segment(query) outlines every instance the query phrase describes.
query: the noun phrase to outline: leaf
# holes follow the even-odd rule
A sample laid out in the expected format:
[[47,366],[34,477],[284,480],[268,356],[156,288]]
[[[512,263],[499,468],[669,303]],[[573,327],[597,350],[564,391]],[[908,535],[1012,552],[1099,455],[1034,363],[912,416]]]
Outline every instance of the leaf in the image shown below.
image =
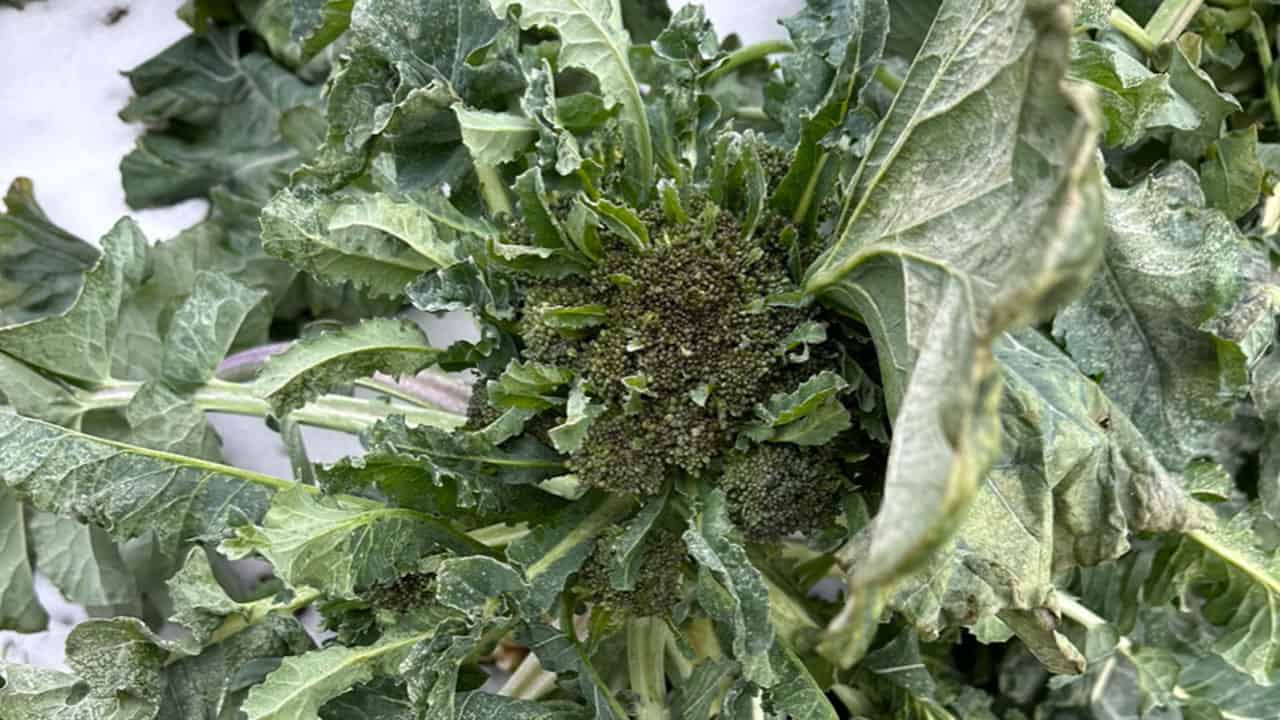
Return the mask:
[[201,271],[197,275],[191,293],[174,315],[165,342],[162,365],[164,378],[171,383],[195,385],[205,383],[214,377],[218,365],[227,354],[245,321],[265,298],[265,292],[248,288],[222,273]]
[[92,246],[52,223],[36,202],[31,179],[17,178],[10,185],[3,199],[7,212],[0,214],[0,327],[25,322],[65,311],[74,301],[80,291],[84,273],[96,264],[99,252]]
[[88,409],[68,386],[45,376],[15,358],[0,352],[0,400],[20,414],[57,424],[70,425]]
[[755,441],[788,442],[800,445],[823,445],[852,425],[851,416],[838,399],[838,394],[849,386],[842,377],[830,371],[822,371],[802,383],[794,392],[773,394],[767,402],[756,405],[756,420],[745,432]]
[[181,545],[198,540],[212,541],[227,535],[236,524],[259,519],[266,511],[271,492],[290,483],[249,471],[96,438],[12,414],[0,413],[0,480],[40,510],[76,518],[103,528],[119,541],[153,533],[164,553],[174,556]]
[[125,157],[120,166],[128,204],[135,209],[171,204],[187,198],[208,196],[214,189],[261,204],[267,201],[301,162],[304,149],[291,145],[284,130],[288,111],[315,103],[320,93],[261,52],[240,53],[238,28],[223,27],[201,35],[190,35],[126,74],[135,94],[120,115],[127,122],[143,122],[156,128],[141,136],[135,149]]
[[[459,215],[445,199],[433,196],[431,204],[393,199],[384,193],[357,198],[353,203],[340,204],[336,207],[327,227],[331,233],[349,231],[359,227],[380,231],[402,242],[436,267],[445,267],[458,261],[452,242],[456,237],[448,226],[437,229],[436,222],[450,223]],[[480,223],[473,222],[464,227],[469,231],[474,230]]]
[[333,42],[346,30],[350,23],[350,17],[354,0],[301,0],[292,3],[292,15],[289,29],[291,38],[300,48],[300,60],[304,61],[308,60]]
[[560,701],[536,702],[478,691],[474,691],[460,694],[457,701],[456,716],[457,720],[583,720],[586,716],[585,708],[576,704]]
[[1219,212],[1206,209],[1194,171],[1178,163],[1132,188],[1106,190],[1107,239],[1103,267],[1083,296],[1057,314],[1053,332],[1085,373],[1099,377],[1102,390],[1154,444],[1163,463],[1178,470],[1193,457],[1212,454],[1214,439],[1220,423],[1230,418],[1236,399],[1246,392],[1245,356],[1239,345],[1212,332],[1213,323],[1225,322],[1246,287],[1241,271],[1245,256],[1238,230]]
[[532,651],[546,670],[564,678],[571,683],[575,676],[578,691],[592,711],[592,720],[626,720],[629,716],[612,693],[608,684],[594,664],[586,648],[574,638],[568,637],[559,629],[540,623],[526,623],[517,628],[516,639]]
[[593,420],[605,411],[604,404],[592,402],[580,385],[575,383],[569,395],[564,422],[548,430],[548,435],[555,449],[561,453],[568,454],[575,452],[582,446]]
[[702,595],[706,582],[700,581],[699,601],[713,618],[729,627],[732,637],[732,655],[741,664],[744,677],[757,685],[768,688],[779,679],[768,655],[774,641],[774,628],[769,619],[770,607],[768,589],[761,574],[751,563],[743,547],[731,537],[733,527],[728,515],[724,493],[717,488],[704,488],[701,493],[702,509],[682,536],[689,552],[701,567],[703,572],[715,576],[713,582],[726,597],[708,607]]
[[1151,446],[1123,413],[1047,338],[1032,329],[1004,335],[993,348],[1002,370],[1003,392],[999,407],[1002,439],[999,458],[981,479],[972,502],[950,541],[898,586],[890,605],[910,618],[923,637],[934,637],[953,625],[974,626],[1006,609],[1026,610],[1051,605],[1054,573],[1078,565],[1093,565],[1128,553],[1133,534],[1193,528],[1204,520],[1182,489],[1178,478],[1164,471]]
[[1207,205],[1221,211],[1231,220],[1237,220],[1256,205],[1261,194],[1264,172],[1258,158],[1257,127],[1251,126],[1245,129],[1226,133],[1210,146],[1206,160],[1201,166],[1200,180]]
[[469,258],[454,264],[428,273],[422,276],[406,289],[408,297],[415,307],[425,312],[447,312],[461,310],[470,310],[490,318],[509,320],[514,317],[513,299],[513,288],[509,279],[487,271],[476,263],[474,259]]
[[1130,147],[1146,137],[1151,130],[1161,128],[1193,130],[1200,126],[1201,119],[1194,106],[1172,89],[1168,75],[1151,73],[1145,66],[1116,47],[1084,39],[1077,39],[1071,43],[1072,53],[1068,76],[1074,80],[1088,83],[1098,91],[1105,120],[1104,143],[1109,146]]
[[654,186],[652,141],[643,98],[628,61],[630,43],[617,6],[608,0],[489,0],[494,12],[504,18],[515,4],[520,6],[519,24],[522,28],[547,27],[555,30],[561,38],[557,65],[561,69],[578,68],[597,76],[603,94],[609,105],[621,105],[618,121],[622,129],[626,154],[626,173],[622,179],[628,200],[642,205]]
[[112,349],[117,327],[117,317],[125,294],[141,280],[145,262],[146,244],[140,230],[130,219],[119,221],[102,240],[103,252],[96,265],[84,277],[84,282],[73,304],[60,313],[0,328],[0,350],[36,367],[58,375],[91,382],[107,381],[111,373]]
[[134,395],[125,409],[125,419],[129,425],[128,442],[147,448],[175,454],[202,458],[217,462],[222,460],[220,440],[207,420],[204,413],[194,405],[190,397],[181,396],[160,382],[146,382]]
[[770,652],[772,665],[778,672],[779,682],[768,690],[767,697],[775,712],[791,718],[804,718],[808,720],[836,720],[839,716],[821,687],[797,654],[780,642],[776,642]]
[[[408,243],[377,228],[352,221],[361,215],[361,210],[345,210],[347,200],[330,198],[305,189],[287,189],[277,194],[263,210],[261,219],[263,245],[267,252],[329,283],[350,282],[373,295],[395,297],[403,293],[405,286],[424,272],[434,269],[441,264],[421,254]],[[447,258],[443,253],[438,256],[442,261]],[[430,247],[439,252],[433,241]]]
[[0,486],[0,545],[0,577],[6,578],[0,585],[0,629],[27,633],[38,632],[44,629],[49,620],[35,594],[32,555],[27,541],[26,520],[27,510],[15,494],[6,487]]
[[1173,156],[1189,163],[1197,163],[1220,135],[1224,121],[1233,113],[1241,110],[1239,102],[1231,95],[1219,91],[1214,82],[1198,65],[1202,48],[1200,38],[1191,34],[1185,34],[1175,42],[1161,47],[1159,52],[1168,54],[1168,75],[1172,90],[1188,101],[1200,116],[1200,122],[1194,130],[1173,132],[1172,147]]
[[436,362],[440,351],[429,346],[426,337],[418,327],[409,321],[390,318],[377,318],[334,331],[324,333],[296,342],[285,351],[270,358],[264,365],[253,385],[255,395],[269,401],[275,414],[281,416],[304,405],[333,387],[380,372],[393,376],[412,375]]
[[270,673],[264,682],[251,689],[241,709],[249,720],[318,720],[321,706],[346,692],[354,686],[372,679],[376,674],[393,673],[415,644],[430,637],[430,633],[405,635],[388,635],[374,645],[354,648],[337,645],[284,659],[279,668]]
[[573,371],[534,361],[522,362],[512,361],[498,378],[488,383],[488,401],[495,407],[540,410],[563,405],[566,401],[556,392],[573,379]]
[[857,556],[846,605],[829,628],[822,652],[846,667],[865,650],[879,614],[879,586],[889,586],[928,558],[951,534],[999,446],[994,413],[999,391],[988,346],[1004,328],[1047,315],[1054,305],[1076,292],[1096,260],[1096,176],[1091,170],[1094,130],[1084,95],[1062,87],[1069,32],[1064,4],[944,2],[889,112],[876,133],[857,172],[834,242],[808,270],[805,287],[830,305],[867,323],[875,343],[894,431],[882,504],[863,551],[856,543],[845,550]]
[[40,572],[48,578],[67,600],[99,613],[123,614],[128,611],[139,612],[141,608],[138,585],[121,555],[119,548],[103,530],[48,513],[33,513],[28,524],[29,539],[37,559]]
[[277,494],[260,525],[238,527],[235,537],[223,542],[221,549],[235,559],[256,552],[271,562],[277,574],[291,587],[315,586],[333,597],[353,598],[371,586],[415,570],[421,557],[444,549],[461,554],[486,553],[488,549],[443,522],[413,510],[394,508],[366,499],[340,495],[323,497],[307,493],[301,487]]
[[0,690],[0,709],[8,720],[149,720],[155,716],[156,706],[149,702],[126,695],[119,697],[100,697],[85,694],[85,683],[73,674],[26,665],[0,661],[0,676],[5,677],[5,685]]
[[627,591],[635,589],[637,576],[640,571],[650,544],[645,542],[650,533],[657,525],[658,520],[666,506],[667,494],[661,494],[648,501],[612,542],[608,556],[609,583],[614,589]]
[[591,553],[595,540],[600,533],[632,510],[635,504],[632,498],[625,496],[611,496],[595,493],[573,503],[558,514],[511,544],[507,550],[507,557],[521,571],[529,589],[531,607],[541,611],[549,609],[562,590],[570,575],[576,572]]
[[495,167],[514,159],[528,148],[537,136],[537,126],[532,120],[519,115],[470,109],[455,104],[453,109],[461,129],[463,142],[467,147],[474,162],[479,165]]

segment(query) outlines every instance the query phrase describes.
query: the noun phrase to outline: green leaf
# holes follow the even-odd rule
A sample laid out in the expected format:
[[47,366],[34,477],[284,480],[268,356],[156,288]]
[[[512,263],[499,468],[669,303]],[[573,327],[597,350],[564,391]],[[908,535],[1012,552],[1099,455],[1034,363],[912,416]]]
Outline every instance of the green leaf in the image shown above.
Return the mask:
[[666,506],[667,494],[661,494],[648,501],[626,526],[622,533],[613,539],[609,552],[609,583],[615,589],[627,591],[635,589],[637,576],[641,569],[649,544],[645,542],[650,533],[657,525],[658,520]]
[[146,382],[134,395],[125,409],[125,418],[129,426],[127,441],[150,449],[216,461],[222,460],[220,441],[202,411],[193,404],[191,398],[180,395],[158,381]]
[[174,314],[165,342],[162,369],[163,377],[171,383],[196,385],[207,382],[214,377],[218,365],[226,355],[249,315],[255,311],[266,296],[265,292],[248,288],[223,273],[199,271],[189,297]]
[[137,582],[130,574],[119,548],[103,530],[48,513],[33,513],[28,522],[29,539],[36,556],[39,569],[69,601],[84,606],[92,612],[120,614],[141,609]]
[[851,416],[839,400],[839,395],[849,384],[840,376],[830,371],[823,371],[808,379],[793,392],[773,394],[766,403],[756,405],[756,420],[745,432],[755,441],[788,442],[800,445],[822,445],[852,426]]
[[1163,470],[1150,445],[1127,418],[1050,340],[1032,329],[1007,334],[995,344],[995,355],[1003,372],[999,413],[1002,435],[999,457],[980,481],[973,500],[948,543],[897,587],[891,606],[908,616],[924,636],[933,636],[956,624],[972,627],[1006,609],[1026,610],[1051,605],[1054,573],[1078,565],[1092,565],[1121,556],[1131,549],[1131,537],[1137,533],[1178,530],[1197,526],[1204,518],[1180,487],[1179,479]]
[[1201,166],[1200,180],[1207,205],[1221,211],[1231,220],[1238,220],[1256,205],[1261,195],[1264,173],[1258,157],[1257,127],[1251,126],[1245,129],[1226,133],[1210,146],[1206,160]]
[[199,540],[212,541],[227,535],[235,525],[260,518],[265,513],[272,491],[290,484],[282,480],[227,466],[95,438],[13,414],[0,413],[0,480],[41,510],[80,519],[105,529],[118,541],[153,533],[164,552],[174,556],[180,545]]
[[626,720],[629,716],[614,696],[607,681],[595,666],[586,647],[575,639],[569,637],[559,629],[540,623],[527,623],[518,628],[515,638],[535,654],[545,669],[566,680],[572,688],[575,677],[577,690],[592,711],[591,720]]
[[1161,47],[1160,52],[1168,54],[1168,74],[1172,90],[1188,101],[1200,116],[1200,122],[1194,130],[1174,132],[1171,147],[1174,157],[1189,163],[1197,163],[1220,135],[1224,121],[1233,113],[1241,110],[1240,104],[1234,97],[1219,90],[1210,76],[1199,67],[1201,51],[1201,41],[1199,37],[1188,33],[1179,38],[1177,42]]
[[509,320],[514,317],[513,298],[513,287],[508,279],[488,272],[470,258],[457,263],[425,274],[406,289],[408,297],[415,307],[425,312],[446,312],[462,310],[470,310],[490,318]]
[[4,197],[6,212],[0,215],[0,326],[24,322],[63,312],[73,303],[82,285],[84,273],[95,265],[99,254],[96,248],[52,223],[36,202],[31,180],[17,177],[10,185]]
[[76,396],[72,388],[45,376],[15,358],[0,352],[0,400],[22,415],[61,425],[70,425],[88,409]]
[[494,12],[503,17],[517,4],[520,8],[519,23],[522,28],[547,27],[556,31],[560,38],[558,65],[559,69],[578,68],[596,76],[607,102],[621,106],[618,121],[622,129],[626,154],[626,173],[623,179],[627,199],[642,205],[654,188],[652,141],[643,98],[628,61],[630,43],[617,6],[609,0],[489,0]]
[[531,606],[539,610],[549,609],[571,575],[576,572],[591,553],[596,537],[605,529],[635,508],[635,501],[628,496],[611,496],[595,493],[573,503],[560,513],[510,545],[507,550],[507,556],[521,571],[529,587]]
[[286,658],[279,667],[268,675],[265,682],[250,689],[242,710],[249,720],[318,720],[321,706],[359,684],[370,680],[377,674],[393,674],[415,644],[429,638],[431,633],[405,635],[388,635],[372,646],[351,648],[341,645],[334,645],[298,656]]
[[1116,4],[1115,0],[1079,0],[1075,4],[1075,25],[1097,29],[1106,29],[1109,25],[1109,17]]
[[778,673],[778,683],[769,689],[767,693],[770,704],[774,711],[790,718],[803,718],[814,720],[836,720],[839,716],[821,687],[797,654],[777,641],[770,651],[772,664]]
[[995,408],[999,393],[988,345],[1008,326],[1045,317],[1057,303],[1074,295],[1097,260],[1097,178],[1093,168],[1095,121],[1088,113],[1088,93],[1062,87],[1070,32],[1066,3],[944,2],[892,106],[879,127],[853,180],[834,242],[808,270],[805,288],[827,303],[866,322],[875,343],[894,431],[881,508],[861,549],[856,542],[844,551],[855,555],[847,600],[821,649],[841,666],[850,664],[868,647],[884,597],[881,592],[920,564],[953,533],[999,445]]
[[119,697],[103,697],[86,694],[84,681],[73,674],[26,665],[0,661],[0,677],[5,677],[5,685],[0,690],[0,710],[7,720],[149,720],[155,716],[157,709],[153,703],[125,694]]
[[479,691],[458,694],[456,713],[457,720],[583,720],[586,716],[586,709],[579,705],[562,701],[537,702],[498,695]]
[[271,403],[273,413],[280,416],[300,407],[333,387],[380,372],[395,376],[412,375],[436,362],[440,351],[430,347],[424,334],[413,322],[389,318],[377,318],[331,332],[326,332],[294,343],[290,348],[267,361],[253,384],[255,394]]
[[291,3],[292,13],[290,28],[290,37],[300,48],[300,59],[304,61],[308,60],[336,40],[349,26],[351,13],[354,0],[296,0]]
[[26,633],[39,632],[45,628],[48,618],[34,591],[34,579],[31,552],[27,541],[26,518],[28,511],[16,495],[8,487],[0,486],[0,541],[0,575],[4,580],[0,585],[0,629]]
[[592,402],[580,384],[575,384],[569,395],[564,422],[548,431],[549,440],[558,452],[569,454],[578,451],[585,439],[593,420],[605,411],[604,404]]
[[111,375],[112,351],[120,309],[125,296],[141,279],[145,267],[146,243],[139,228],[129,219],[117,223],[102,241],[103,252],[96,265],[84,277],[84,282],[73,304],[60,313],[0,328],[0,350],[38,368],[59,375],[91,382],[107,381]]
[[187,198],[208,196],[214,189],[261,204],[286,182],[289,173],[301,163],[303,149],[291,145],[283,129],[289,110],[308,107],[318,100],[319,92],[260,52],[240,53],[239,29],[225,26],[201,35],[190,35],[126,74],[135,95],[120,114],[125,121],[146,123],[154,128],[140,138],[137,147],[120,163],[127,204],[136,209],[171,204]]
[[512,160],[525,151],[537,137],[538,125],[527,117],[510,113],[500,113],[466,108],[456,104],[453,109],[461,129],[463,142],[467,147],[474,162],[479,165],[494,167]]
[[[378,229],[387,219],[369,217],[369,210],[377,210],[377,200],[372,201],[372,208],[362,199],[332,198],[305,189],[287,190],[278,193],[264,209],[261,217],[263,245],[267,252],[286,261],[328,283],[349,282],[373,295],[395,297],[402,294],[406,285],[425,272],[451,263],[451,256],[439,246],[429,229],[389,225],[405,232],[408,241]],[[408,240],[420,243],[432,252],[433,256],[423,256]]]
[[488,549],[441,521],[413,510],[389,507],[371,500],[341,495],[323,497],[305,492],[301,487],[277,494],[260,525],[239,527],[235,537],[222,542],[221,550],[238,559],[256,551],[272,563],[276,573],[293,588],[310,586],[322,589],[330,596],[349,598],[379,582],[392,580],[416,569],[420,558],[445,549],[460,554],[486,553]]
[[[463,217],[444,198],[434,195],[428,196],[429,202],[420,203],[410,200],[396,200],[384,193],[356,198],[353,202],[338,204],[328,222],[328,228],[331,233],[354,232],[360,227],[379,231],[402,242],[435,267],[446,267],[458,261],[453,244],[456,229],[472,232],[484,227],[479,222]],[[443,227],[437,228],[438,221]]]
[[1212,455],[1219,424],[1229,419],[1236,401],[1247,390],[1246,357],[1238,344],[1213,333],[1214,324],[1226,323],[1247,285],[1241,271],[1245,258],[1243,242],[1233,224],[1217,211],[1206,209],[1194,171],[1177,163],[1132,188],[1106,190],[1107,239],[1103,267],[1083,296],[1057,314],[1053,332],[1084,372],[1098,378],[1103,391],[1153,443],[1166,466],[1179,470],[1193,456]]
[[488,396],[493,407],[539,410],[565,405],[565,399],[556,392],[574,379],[572,371],[535,361],[524,362],[512,361],[498,378],[488,383]]
[[701,512],[693,519],[683,538],[690,554],[702,568],[702,572],[715,577],[711,582],[727,597],[710,604],[702,596],[706,581],[700,581],[699,600],[716,621],[728,625],[732,638],[732,655],[741,664],[744,677],[757,685],[769,687],[779,679],[768,653],[774,642],[774,628],[769,619],[770,604],[768,590],[762,575],[751,563],[743,546],[732,538],[733,526],[728,516],[724,493],[717,488],[704,486],[701,493]]
[[1151,130],[1162,128],[1193,130],[1200,126],[1201,118],[1194,106],[1174,91],[1168,74],[1153,74],[1141,63],[1114,46],[1077,38],[1071,45],[1072,53],[1069,78],[1088,83],[1099,92],[1105,122],[1104,143],[1109,146],[1128,147],[1147,137]]

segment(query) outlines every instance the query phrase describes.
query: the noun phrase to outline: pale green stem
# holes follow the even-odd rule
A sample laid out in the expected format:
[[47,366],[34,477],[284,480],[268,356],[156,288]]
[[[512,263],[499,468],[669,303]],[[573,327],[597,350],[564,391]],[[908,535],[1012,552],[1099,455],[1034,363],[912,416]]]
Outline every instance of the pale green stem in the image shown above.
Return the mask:
[[1272,77],[1270,72],[1274,59],[1266,27],[1258,13],[1252,13],[1249,31],[1257,46],[1258,58],[1262,70],[1264,89],[1275,121],[1280,127],[1280,90]]
[[539,700],[552,692],[556,686],[556,674],[545,670],[536,656],[533,652],[529,652],[517,668],[498,691],[498,695],[527,700]]
[[636,697],[636,720],[668,720],[666,709],[665,660],[665,649],[667,629],[664,621],[657,618],[633,618],[627,621],[627,642],[628,670],[631,691]]
[[896,94],[900,89],[903,82],[902,78],[897,75],[883,64],[878,64],[874,72],[874,78],[889,91]]
[[1112,27],[1127,38],[1145,54],[1150,55],[1155,51],[1155,44],[1144,28],[1137,23],[1129,14],[1117,8],[1112,10],[1109,16],[1109,22]]
[[[409,423],[437,427],[458,427],[466,419],[457,414],[377,400],[356,398],[336,395],[325,395],[292,412],[291,416],[297,423],[345,432],[357,433],[390,416],[403,415]],[[193,405],[204,411],[263,417],[270,415],[270,405],[264,400],[255,396],[250,385],[214,380],[196,390],[192,397]],[[122,382],[106,386],[101,389],[83,394],[80,400],[88,409],[105,409],[126,407],[143,384],[134,382]]]
[[789,42],[782,40],[770,40],[746,46],[732,52],[718,65],[703,75],[706,85],[712,84],[741,66],[772,54],[782,54],[794,52],[794,48]]
[[506,546],[529,533],[530,529],[527,523],[522,522],[512,525],[501,523],[471,530],[467,534],[473,539],[491,548],[498,548]]
[[1156,46],[1176,39],[1185,29],[1201,6],[1203,0],[1165,0],[1152,16],[1145,28],[1146,34]]
[[475,169],[480,185],[482,197],[491,215],[496,218],[503,215],[514,216],[513,209],[504,184],[500,175],[495,167],[477,163]]
[[754,122],[763,122],[771,120],[764,110],[762,106],[742,106],[733,110],[733,115],[737,118],[745,121]]

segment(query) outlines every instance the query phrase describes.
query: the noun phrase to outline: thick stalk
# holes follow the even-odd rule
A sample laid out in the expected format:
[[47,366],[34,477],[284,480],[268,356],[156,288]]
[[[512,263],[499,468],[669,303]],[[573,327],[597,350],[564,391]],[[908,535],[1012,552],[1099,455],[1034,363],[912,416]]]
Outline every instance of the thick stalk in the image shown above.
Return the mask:
[[1202,4],[1202,0],[1165,0],[1152,16],[1145,28],[1146,34],[1156,46],[1176,39],[1186,28]]
[[1270,72],[1274,59],[1269,38],[1266,27],[1260,16],[1255,13],[1251,13],[1249,32],[1257,47],[1258,59],[1263,72],[1263,83],[1266,96],[1272,112],[1274,121],[1280,126],[1280,91]]
[[902,86],[903,80],[886,66],[882,64],[876,66],[874,73],[874,78],[890,92],[896,94]]
[[[324,395],[291,413],[292,419],[301,424],[357,434],[378,421],[394,415],[403,415],[409,423],[446,428],[458,427],[466,420],[463,416],[446,412],[394,403],[335,395]],[[203,411],[265,417],[270,413],[270,404],[254,395],[251,386],[214,380],[194,392],[192,399],[194,405]],[[126,407],[143,384],[134,382],[121,382],[82,395],[81,402],[90,409],[109,409]]]
[[782,40],[770,40],[746,46],[732,52],[718,65],[704,75],[705,84],[709,85],[714,83],[743,65],[763,58],[773,54],[783,54],[793,52],[794,48],[789,42]]
[[504,184],[501,177],[496,168],[488,165],[476,164],[475,169],[480,184],[481,194],[487,208],[492,216],[496,218],[502,215],[513,216],[513,209]]
[[1121,9],[1117,8],[1112,10],[1109,16],[1109,22],[1112,27],[1127,38],[1145,54],[1150,55],[1155,51],[1155,44],[1145,29],[1140,25],[1127,13]]
[[556,687],[556,674],[546,671],[534,653],[530,651],[517,668],[498,691],[498,695],[527,700],[538,700],[551,693]]
[[636,720],[666,720],[665,649],[667,630],[665,623],[659,618],[632,618],[626,622],[629,685],[636,698]]

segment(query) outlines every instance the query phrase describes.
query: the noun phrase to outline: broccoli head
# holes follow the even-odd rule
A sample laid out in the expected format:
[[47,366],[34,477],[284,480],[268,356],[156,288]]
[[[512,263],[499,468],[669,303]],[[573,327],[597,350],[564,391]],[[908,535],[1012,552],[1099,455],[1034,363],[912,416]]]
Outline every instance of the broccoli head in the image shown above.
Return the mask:
[[792,534],[811,532],[825,527],[837,514],[844,475],[834,453],[827,447],[806,447],[783,443],[765,443],[743,451],[733,451],[725,458],[720,484],[726,495],[730,517],[746,538],[754,542],[772,542]]
[[611,527],[598,538],[592,553],[579,571],[577,587],[585,599],[639,617],[667,616],[681,598],[687,552],[679,531],[664,526],[653,531],[638,571],[634,588],[630,590],[618,590],[611,585],[609,578],[609,552],[614,540],[624,531],[619,527]]
[[[644,252],[621,246],[611,247],[586,276],[530,279],[520,323],[526,358],[572,369],[608,409],[591,424],[587,441],[569,458],[569,466],[584,483],[611,491],[645,495],[657,492],[673,470],[699,474],[734,444],[737,430],[759,402],[795,375],[780,348],[799,324],[811,319],[816,310],[768,300],[797,289],[786,271],[786,253],[757,237],[745,237],[740,223],[729,213],[719,213],[712,222],[672,222],[656,210],[642,212],[653,246]],[[584,306],[599,307],[595,324],[570,329],[546,323],[549,309]]]

